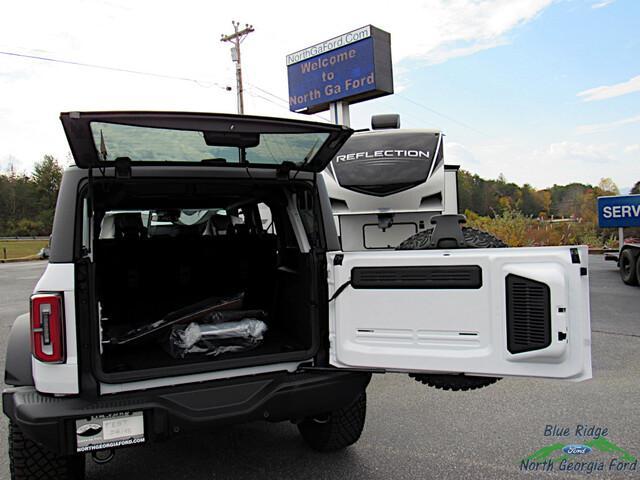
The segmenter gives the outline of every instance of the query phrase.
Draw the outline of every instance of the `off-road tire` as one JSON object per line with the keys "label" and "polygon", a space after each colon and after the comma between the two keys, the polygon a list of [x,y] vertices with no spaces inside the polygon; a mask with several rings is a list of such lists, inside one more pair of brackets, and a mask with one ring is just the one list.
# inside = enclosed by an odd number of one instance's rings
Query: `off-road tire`
{"label": "off-road tire", "polygon": [[[508,246],[504,242],[491,234],[471,227],[462,227],[463,236],[468,248],[503,248]],[[434,248],[430,244],[433,228],[429,228],[412,236],[400,243],[396,249],[399,250],[415,250],[430,249]]]}
{"label": "off-road tire", "polygon": [[636,285],[639,283],[637,257],[631,249],[624,249],[620,255],[619,264],[620,274],[623,282],[628,285]]}
{"label": "off-road tire", "polygon": [[[468,376],[463,374],[410,374],[410,377],[421,383],[438,389],[456,391],[465,391],[474,390],[488,386],[497,382],[501,378],[493,377]],[[470,227],[462,227],[462,231],[466,246],[465,248],[504,248],[508,246],[503,241],[489,233]],[[403,241],[397,248],[399,250],[414,250],[435,249],[430,243],[433,228],[429,228],[414,235]]]}
{"label": "off-road tire", "polygon": [[85,455],[63,456],[57,455],[24,436],[21,430],[14,423],[9,424],[9,452],[11,480],[81,480],[85,478]]}
{"label": "off-road tire", "polygon": [[362,392],[354,402],[347,406],[325,415],[306,419],[298,424],[298,428],[305,442],[313,449],[322,452],[327,452],[341,450],[355,443],[360,437],[364,427],[366,412],[366,392]]}

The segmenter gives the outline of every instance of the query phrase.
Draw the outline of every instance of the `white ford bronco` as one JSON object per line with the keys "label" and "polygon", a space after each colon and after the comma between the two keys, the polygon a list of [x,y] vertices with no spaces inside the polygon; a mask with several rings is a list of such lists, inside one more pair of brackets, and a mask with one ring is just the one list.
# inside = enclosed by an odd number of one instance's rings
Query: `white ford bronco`
{"label": "white ford bronco", "polygon": [[[592,377],[586,247],[498,248],[491,241],[475,245],[463,232],[459,215],[435,215],[424,229],[396,248],[342,248],[322,172],[337,156],[354,131],[346,127],[294,120],[221,114],[144,112],[73,112],[60,115],[76,166],[65,171],[57,204],[48,265],[31,298],[31,313],[18,318],[12,328],[7,352],[3,409],[10,420],[9,449],[12,479],[83,479],[86,453],[105,461],[116,449],[165,439],[193,430],[256,420],[294,422],[310,447],[322,451],[338,450],[356,442],[363,430],[366,406],[365,391],[372,373],[404,372],[431,386],[455,390],[475,389],[506,376],[542,377],[578,381]],[[441,138],[430,144],[441,151],[415,157],[416,161],[436,162],[442,153]],[[384,231],[386,216],[373,222]],[[375,231],[369,241],[385,243]]]}

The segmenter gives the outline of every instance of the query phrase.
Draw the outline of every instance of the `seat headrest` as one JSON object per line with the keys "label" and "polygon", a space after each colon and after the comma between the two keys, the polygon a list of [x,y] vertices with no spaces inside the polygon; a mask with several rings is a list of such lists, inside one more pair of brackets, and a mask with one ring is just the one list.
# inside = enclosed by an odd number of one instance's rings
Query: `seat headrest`
{"label": "seat headrest", "polygon": [[230,228],[231,224],[229,216],[225,215],[216,214],[211,217],[212,224],[215,230],[216,234],[223,234],[227,232]]}
{"label": "seat headrest", "polygon": [[142,218],[140,213],[121,213],[114,215],[115,235],[116,238],[139,238],[145,235],[145,229],[143,223]]}

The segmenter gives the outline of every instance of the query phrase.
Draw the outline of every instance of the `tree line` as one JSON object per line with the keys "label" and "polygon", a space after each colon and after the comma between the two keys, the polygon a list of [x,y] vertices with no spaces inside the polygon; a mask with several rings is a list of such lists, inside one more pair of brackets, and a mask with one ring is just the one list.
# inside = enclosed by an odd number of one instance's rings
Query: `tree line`
{"label": "tree line", "polygon": [[0,237],[15,236],[45,236],[51,233],[54,212],[63,170],[57,159],[51,155],[45,155],[42,160],[35,164],[32,174],[19,173],[10,165],[7,172],[0,173]]}
{"label": "tree line", "polygon": [[[458,180],[459,207],[461,212],[469,211],[484,217],[498,217],[511,212],[516,212],[530,218],[571,218],[576,220],[595,224],[597,220],[596,199],[599,196],[619,194],[618,188],[610,178],[603,178],[596,186],[579,183],[573,183],[566,185],[555,185],[549,188],[538,190],[527,184],[521,186],[507,181],[502,174],[495,180],[488,180],[461,169]],[[32,174],[18,173],[11,167],[5,172],[0,173],[0,236],[45,236],[51,233],[54,211],[63,171],[59,161],[53,155],[44,155],[41,161],[35,164]],[[640,194],[640,180],[634,186],[631,192]]]}
{"label": "tree line", "polygon": [[[552,187],[538,190],[527,184],[521,186],[507,181],[502,174],[495,180],[487,180],[461,169],[458,178],[459,207],[461,212],[468,210],[482,216],[495,217],[511,211],[519,212],[527,217],[544,219],[561,218],[574,219],[578,221],[597,222],[597,196],[618,195],[620,190],[610,178],[602,178],[597,185],[574,183],[563,185],[553,185]],[[640,193],[640,180],[632,188],[631,193]]]}

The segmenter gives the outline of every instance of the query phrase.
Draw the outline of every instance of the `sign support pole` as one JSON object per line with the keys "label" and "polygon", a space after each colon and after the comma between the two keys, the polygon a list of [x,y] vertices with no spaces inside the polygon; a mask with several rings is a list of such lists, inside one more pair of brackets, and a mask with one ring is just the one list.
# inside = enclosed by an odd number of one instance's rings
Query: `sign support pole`
{"label": "sign support pole", "polygon": [[624,227],[619,227],[618,229],[619,245],[619,249],[618,249],[620,252],[624,244]]}
{"label": "sign support pole", "polygon": [[350,126],[350,118],[349,103],[345,101],[339,101],[335,102],[330,102],[330,109],[331,119],[332,123],[339,125]]}

